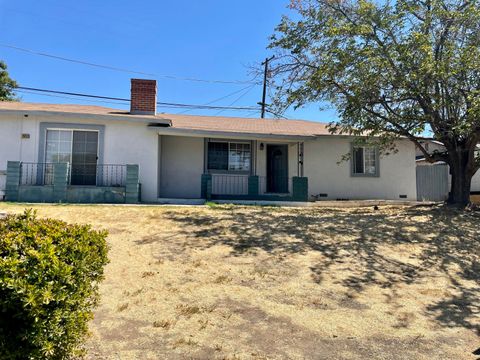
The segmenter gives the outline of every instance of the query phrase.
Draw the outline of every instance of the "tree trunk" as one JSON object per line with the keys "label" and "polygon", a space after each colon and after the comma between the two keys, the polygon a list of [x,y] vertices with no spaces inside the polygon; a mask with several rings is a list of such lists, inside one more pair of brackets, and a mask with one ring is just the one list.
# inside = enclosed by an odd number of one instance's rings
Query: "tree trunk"
{"label": "tree trunk", "polygon": [[468,155],[464,153],[458,153],[450,157],[450,161],[451,187],[447,203],[450,206],[458,208],[464,208],[470,204],[470,195],[472,175],[471,166]]}

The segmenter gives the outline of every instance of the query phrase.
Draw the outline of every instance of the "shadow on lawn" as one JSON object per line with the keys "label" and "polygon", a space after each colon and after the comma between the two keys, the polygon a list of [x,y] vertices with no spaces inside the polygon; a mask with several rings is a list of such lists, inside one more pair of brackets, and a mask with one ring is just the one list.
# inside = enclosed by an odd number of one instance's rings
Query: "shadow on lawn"
{"label": "shadow on lawn", "polygon": [[[260,250],[275,254],[301,253],[309,251],[318,252],[322,260],[311,268],[313,281],[321,284],[325,272],[333,265],[341,263],[349,265],[351,274],[341,282],[352,291],[361,292],[365,287],[373,285],[392,290],[392,298],[395,297],[395,284],[410,284],[422,280],[429,270],[436,269],[447,275],[455,295],[446,299],[439,298],[437,303],[428,307],[426,311],[444,326],[461,326],[480,334],[480,325],[473,320],[480,312],[480,265],[479,261],[480,227],[480,215],[440,209],[423,209],[413,208],[394,211],[382,211],[373,212],[369,209],[358,209],[354,211],[315,209],[292,209],[288,211],[268,208],[225,208],[219,207],[206,212],[168,212],[165,216],[181,225],[183,238],[201,238],[201,241],[189,241],[188,246],[207,248],[217,245],[226,245],[232,248],[232,256],[251,255]],[[383,255],[380,247],[415,244],[421,251],[413,256],[415,265]],[[465,286],[462,280],[474,280],[475,286]]]}

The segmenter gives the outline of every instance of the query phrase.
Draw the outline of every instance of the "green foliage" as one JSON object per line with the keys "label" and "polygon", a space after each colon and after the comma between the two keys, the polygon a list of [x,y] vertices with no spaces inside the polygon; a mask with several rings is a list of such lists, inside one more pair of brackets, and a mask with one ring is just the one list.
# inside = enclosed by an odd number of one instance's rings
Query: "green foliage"
{"label": "green foliage", "polygon": [[[294,0],[291,6],[298,11],[299,19],[283,18],[269,46],[277,51],[277,63],[272,71],[275,76],[277,95],[275,102],[278,111],[290,106],[299,107],[312,102],[325,102],[335,105],[341,120],[330,125],[333,132],[354,135],[368,135],[368,140],[387,152],[394,149],[394,141],[400,137],[406,137],[415,142],[429,161],[445,161],[454,169],[452,191],[463,191],[470,186],[470,179],[480,166],[480,158],[475,159],[475,146],[480,140],[480,9],[478,0],[399,0],[395,1],[353,0]],[[421,138],[425,131],[431,131],[434,137],[445,144],[448,152],[431,155],[422,147]]]}
{"label": "green foliage", "polygon": [[7,71],[7,67],[6,63],[0,60],[0,101],[10,101],[17,100],[14,93],[14,89],[17,87],[17,83],[11,79]]}
{"label": "green foliage", "polygon": [[92,310],[98,300],[98,285],[103,277],[103,269],[108,261],[107,256],[106,231],[93,231],[89,226],[68,224],[62,221],[51,219],[39,219],[31,209],[20,215],[10,215],[4,220],[0,220],[0,359],[66,359],[76,354],[87,333],[89,320],[93,317]]}

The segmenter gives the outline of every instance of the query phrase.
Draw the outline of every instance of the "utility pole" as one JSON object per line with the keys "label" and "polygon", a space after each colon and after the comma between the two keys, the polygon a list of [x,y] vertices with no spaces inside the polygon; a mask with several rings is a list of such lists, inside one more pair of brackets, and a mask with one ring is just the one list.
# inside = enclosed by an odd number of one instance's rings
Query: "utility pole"
{"label": "utility pole", "polygon": [[262,102],[257,104],[261,105],[261,118],[265,118],[266,105],[266,97],[267,83],[268,65],[269,61],[273,60],[275,56],[271,56],[270,58],[266,58],[264,62],[262,62],[262,65],[264,65],[264,72],[263,91]]}

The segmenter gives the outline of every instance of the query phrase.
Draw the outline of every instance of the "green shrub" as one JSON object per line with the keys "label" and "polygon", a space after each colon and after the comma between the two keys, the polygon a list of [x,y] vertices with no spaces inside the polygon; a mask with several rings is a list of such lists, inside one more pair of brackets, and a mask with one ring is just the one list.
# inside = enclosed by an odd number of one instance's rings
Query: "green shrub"
{"label": "green shrub", "polygon": [[11,215],[0,221],[0,359],[64,359],[77,355],[88,330],[88,322],[93,316],[92,311],[98,300],[98,285],[103,277],[103,269],[107,262],[106,231],[93,231],[89,226],[68,224],[62,221],[51,219],[39,219],[32,210],[27,210],[21,215]]}

